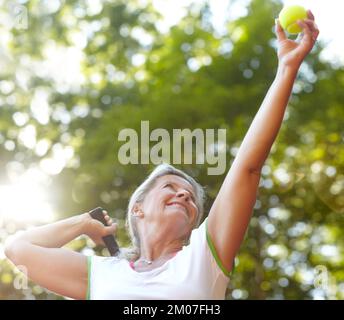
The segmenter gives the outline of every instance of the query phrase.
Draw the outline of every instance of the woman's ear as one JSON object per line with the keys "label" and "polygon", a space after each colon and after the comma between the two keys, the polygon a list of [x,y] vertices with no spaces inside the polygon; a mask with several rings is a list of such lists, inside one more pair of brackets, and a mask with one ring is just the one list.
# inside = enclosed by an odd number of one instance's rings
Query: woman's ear
{"label": "woman's ear", "polygon": [[143,217],[144,215],[143,211],[141,209],[141,205],[138,203],[136,203],[133,208],[132,213],[133,216],[136,217]]}

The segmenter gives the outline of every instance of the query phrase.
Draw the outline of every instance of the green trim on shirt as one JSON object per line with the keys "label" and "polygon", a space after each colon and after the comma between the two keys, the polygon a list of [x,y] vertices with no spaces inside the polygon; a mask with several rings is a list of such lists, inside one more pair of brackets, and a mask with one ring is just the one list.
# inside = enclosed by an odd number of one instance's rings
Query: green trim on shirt
{"label": "green trim on shirt", "polygon": [[87,291],[86,300],[90,300],[90,280],[91,272],[92,262],[92,258],[93,257],[89,256],[87,258],[87,275],[88,273],[87,280]]}
{"label": "green trim on shirt", "polygon": [[206,219],[206,236],[207,242],[209,246],[211,252],[219,267],[227,277],[229,277],[233,274],[234,270],[234,265],[235,267],[234,261],[233,263],[232,270],[230,271],[227,270],[221,261],[216,251],[216,249],[209,234],[208,229],[208,219]]}

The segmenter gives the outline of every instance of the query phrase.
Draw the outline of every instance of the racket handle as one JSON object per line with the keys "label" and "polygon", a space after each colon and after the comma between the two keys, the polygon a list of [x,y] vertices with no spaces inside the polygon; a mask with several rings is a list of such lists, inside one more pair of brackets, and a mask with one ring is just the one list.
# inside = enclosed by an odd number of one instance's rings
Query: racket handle
{"label": "racket handle", "polygon": [[[116,256],[119,252],[119,247],[113,235],[108,235],[104,237],[102,237],[102,238],[111,256]],[[90,216],[94,219],[95,219],[99,221],[104,224],[103,225],[107,226],[107,223],[102,212],[104,209],[100,207],[97,207],[89,212]]]}

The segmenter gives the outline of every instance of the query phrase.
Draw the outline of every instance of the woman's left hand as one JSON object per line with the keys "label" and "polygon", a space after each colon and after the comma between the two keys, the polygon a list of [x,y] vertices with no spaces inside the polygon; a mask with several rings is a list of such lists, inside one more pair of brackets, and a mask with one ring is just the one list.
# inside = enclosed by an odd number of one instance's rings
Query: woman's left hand
{"label": "woman's left hand", "polygon": [[294,40],[288,39],[278,20],[276,20],[276,24],[275,29],[277,37],[278,43],[278,53],[279,65],[289,66],[298,69],[304,59],[307,55],[312,49],[314,45],[319,34],[319,29],[315,23],[313,13],[308,9],[307,14],[308,18],[297,22],[299,26],[303,29],[303,31],[298,39]]}

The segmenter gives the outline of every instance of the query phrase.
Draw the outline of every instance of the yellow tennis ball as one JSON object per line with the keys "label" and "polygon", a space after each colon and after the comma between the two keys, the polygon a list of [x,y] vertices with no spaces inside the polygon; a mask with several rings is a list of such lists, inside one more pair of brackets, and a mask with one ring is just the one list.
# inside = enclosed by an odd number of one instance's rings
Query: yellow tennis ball
{"label": "yellow tennis ball", "polygon": [[279,15],[279,21],[283,29],[287,31],[288,33],[293,34],[301,33],[302,29],[297,23],[297,20],[302,20],[307,18],[307,13],[306,9],[301,6],[297,5],[290,5],[292,6],[287,6],[282,9]]}

